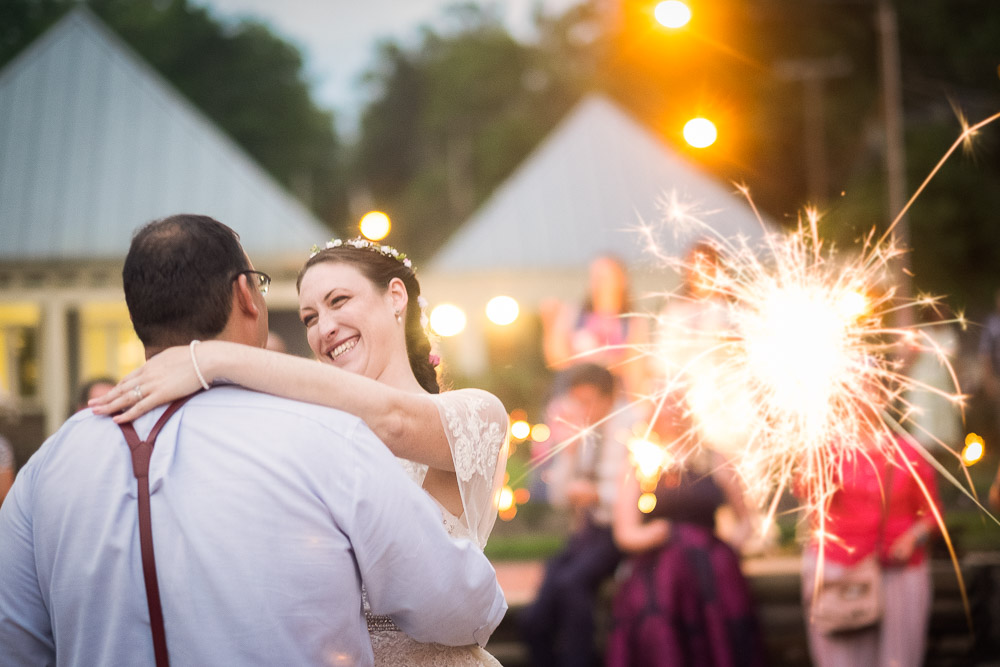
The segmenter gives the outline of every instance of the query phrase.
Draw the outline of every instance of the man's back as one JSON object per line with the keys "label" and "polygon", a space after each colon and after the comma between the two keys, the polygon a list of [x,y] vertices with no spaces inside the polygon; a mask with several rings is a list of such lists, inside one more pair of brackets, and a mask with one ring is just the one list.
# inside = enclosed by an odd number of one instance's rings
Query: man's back
{"label": "man's back", "polygon": [[[427,631],[427,616],[457,628],[453,643],[468,643],[490,633],[502,614],[502,602],[478,561],[444,544],[440,557],[480,583],[467,602],[468,590],[456,592],[451,609],[434,607],[448,568],[430,576],[413,570],[427,566],[410,548],[399,549],[399,533],[436,538],[441,524],[432,503],[407,480],[384,445],[357,419],[338,412],[232,388],[219,388],[195,397],[166,423],[158,438],[150,466],[151,509],[155,552],[168,643],[172,664],[365,664],[371,661],[369,639],[361,610],[360,577],[364,577],[374,612],[398,614],[395,620],[416,637]],[[50,616],[58,664],[152,664],[152,649],[137,536],[136,484],[122,433],[112,422],[84,412],[71,419],[23,469],[10,503],[0,514],[0,530],[30,543],[0,548],[0,638],[17,641],[30,651],[45,650],[30,634],[45,631]],[[160,410],[135,424],[140,437],[146,437]],[[34,556],[29,568],[23,550],[30,548]],[[481,618],[469,631],[469,614]]]}

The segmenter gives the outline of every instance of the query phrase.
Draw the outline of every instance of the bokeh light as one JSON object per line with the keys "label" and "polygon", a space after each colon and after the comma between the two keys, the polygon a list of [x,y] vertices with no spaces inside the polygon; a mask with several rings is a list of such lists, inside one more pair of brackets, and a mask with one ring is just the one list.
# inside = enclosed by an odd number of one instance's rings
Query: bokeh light
{"label": "bokeh light", "polygon": [[970,433],[966,436],[965,443],[961,457],[963,462],[967,467],[973,465],[982,459],[985,450],[983,438],[975,433]]}
{"label": "bokeh light", "polygon": [[466,315],[462,309],[452,304],[440,304],[431,311],[430,318],[430,325],[433,332],[442,337],[448,337],[456,335],[464,330],[467,322]]}
{"label": "bokeh light", "polygon": [[638,508],[642,513],[647,514],[651,512],[655,508],[656,502],[656,496],[652,493],[648,492],[640,495],[638,502]]}
{"label": "bokeh light", "polygon": [[511,436],[516,439],[523,440],[530,436],[531,428],[527,421],[519,420],[512,423],[510,428]]}
{"label": "bokeh light", "polygon": [[678,0],[667,0],[657,4],[654,10],[654,15],[657,21],[665,27],[674,29],[683,27],[691,20],[692,14],[691,10],[685,3]]}
{"label": "bokeh light", "polygon": [[488,319],[495,324],[502,326],[513,323],[517,318],[519,314],[519,306],[516,300],[508,296],[496,296],[487,303],[486,312]]}
{"label": "bokeh light", "polygon": [[508,510],[514,506],[515,502],[515,498],[513,490],[508,486],[504,486],[501,490],[498,503],[498,510],[502,512]]}
{"label": "bokeh light", "polygon": [[374,210],[365,214],[361,219],[359,225],[360,233],[366,238],[372,241],[379,241],[383,239],[388,235],[391,228],[391,223],[389,217],[381,211]]}
{"label": "bokeh light", "polygon": [[698,117],[690,120],[684,125],[683,131],[683,135],[688,144],[696,148],[705,148],[715,143],[718,133],[714,123],[707,119],[702,117]]}
{"label": "bokeh light", "polygon": [[530,434],[533,441],[540,443],[546,442],[551,435],[551,430],[545,423],[540,423],[534,425],[531,429]]}
{"label": "bokeh light", "polygon": [[635,470],[640,487],[643,491],[650,491],[654,488],[661,473],[670,463],[671,458],[665,448],[651,440],[637,437],[629,440],[628,445],[629,456]]}

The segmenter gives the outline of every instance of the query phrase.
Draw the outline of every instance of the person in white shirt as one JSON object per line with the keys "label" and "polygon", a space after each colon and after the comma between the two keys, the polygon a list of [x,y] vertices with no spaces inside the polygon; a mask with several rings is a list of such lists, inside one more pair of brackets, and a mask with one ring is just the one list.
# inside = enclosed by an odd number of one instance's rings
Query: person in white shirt
{"label": "person in white shirt", "polygon": [[[153,541],[168,651],[174,665],[238,664],[369,665],[374,661],[360,595],[363,582],[372,613],[386,615],[414,640],[456,646],[485,643],[507,609],[491,565],[474,542],[448,538],[437,506],[408,478],[385,446],[361,420],[342,412],[230,387],[218,387],[195,396],[166,423],[157,440],[149,468]],[[112,420],[84,411],[71,418],[23,467],[0,518],[0,665],[50,664],[71,665],[153,664],[154,656],[137,532],[136,484],[123,434]],[[254,270],[231,229],[207,217],[182,215],[151,223],[136,233],[122,274],[132,321],[149,357],[168,346],[213,339],[263,346],[267,337],[266,274]],[[140,437],[145,437],[161,409],[134,422]]]}
{"label": "person in white shirt", "polygon": [[597,594],[601,584],[612,576],[622,556],[614,541],[611,525],[614,507],[627,457],[627,440],[639,416],[635,410],[617,401],[616,381],[610,371],[596,364],[582,363],[567,370],[567,390],[551,402],[546,422],[552,424],[554,441],[569,443],[555,457],[547,478],[550,502],[556,506],[570,508],[573,512],[571,532],[565,548],[549,560],[535,600],[518,616],[521,634],[529,649],[530,664],[536,667],[553,667],[597,664],[599,660],[594,638],[596,633],[595,612]]}
{"label": "person in white shirt", "polygon": [[[475,387],[441,391],[426,329],[425,302],[411,260],[394,248],[360,238],[331,241],[314,251],[302,268],[297,282],[300,318],[316,361],[223,341],[208,341],[198,346],[196,359],[184,345],[163,351],[127,377],[103,400],[93,404],[95,412],[108,414],[127,409],[113,419],[123,422],[192,392],[202,383],[227,381],[268,393],[341,409],[362,419],[398,458],[400,464],[440,506],[443,522],[452,536],[471,540],[483,548],[495,522],[507,455],[508,415],[500,399]],[[376,666],[498,667],[497,661],[478,645],[448,647],[415,641],[388,619],[369,612],[368,618]],[[133,386],[142,386],[142,397],[134,396]],[[449,577],[445,571],[427,575]]]}

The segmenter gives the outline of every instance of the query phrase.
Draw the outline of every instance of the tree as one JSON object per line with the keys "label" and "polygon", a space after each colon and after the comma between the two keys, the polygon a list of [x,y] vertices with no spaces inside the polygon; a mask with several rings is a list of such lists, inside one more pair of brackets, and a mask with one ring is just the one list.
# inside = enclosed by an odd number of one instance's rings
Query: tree
{"label": "tree", "polygon": [[563,52],[548,47],[521,44],[511,37],[495,14],[471,4],[449,9],[450,26],[440,32],[425,27],[419,46],[408,49],[391,40],[380,45],[376,64],[366,76],[376,95],[363,113],[353,172],[358,178],[357,186],[368,191],[373,205],[387,211],[396,222],[392,239],[417,259],[429,257],[454,230],[522,160],[579,97],[581,92],[561,74]]}

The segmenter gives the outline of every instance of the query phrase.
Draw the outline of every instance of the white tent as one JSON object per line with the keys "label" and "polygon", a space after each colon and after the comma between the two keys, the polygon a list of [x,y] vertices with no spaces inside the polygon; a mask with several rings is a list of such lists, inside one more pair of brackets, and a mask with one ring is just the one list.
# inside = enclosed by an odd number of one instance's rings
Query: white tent
{"label": "white tent", "polygon": [[121,291],[121,266],[134,230],[148,221],[181,212],[210,215],[236,229],[255,265],[277,277],[269,298],[272,308],[292,307],[296,301],[292,277],[312,245],[328,238],[328,230],[221,131],[82,5],[71,11],[0,71],[0,389],[22,398],[23,411],[30,416],[45,415],[45,432],[51,432],[65,417],[72,381],[98,375],[120,376],[142,361],[142,349],[132,333]]}
{"label": "white tent", "polygon": [[491,297],[502,294],[516,298],[524,310],[534,310],[542,300],[552,297],[579,303],[586,288],[588,263],[598,255],[610,253],[622,258],[631,269],[635,297],[661,292],[673,286],[674,276],[657,265],[641,227],[653,230],[657,246],[668,255],[681,256],[690,244],[707,234],[709,229],[676,224],[664,213],[670,201],[680,202],[718,237],[742,236],[752,242],[762,236],[765,226],[735,187],[722,184],[660,141],[656,136],[606,98],[594,94],[581,102],[472,216],[437,253],[421,275],[428,298],[435,303],[448,301],[461,307],[470,319],[466,332],[446,344],[467,372],[480,372],[485,365],[484,335],[488,325],[482,310]]}
{"label": "white tent", "polygon": [[299,262],[310,246],[329,235],[323,226],[221,131],[83,6],[69,13],[0,72],[0,261],[47,259],[123,259],[133,230],[146,221],[185,211],[213,216],[239,232],[249,253],[276,259],[292,256]]}

